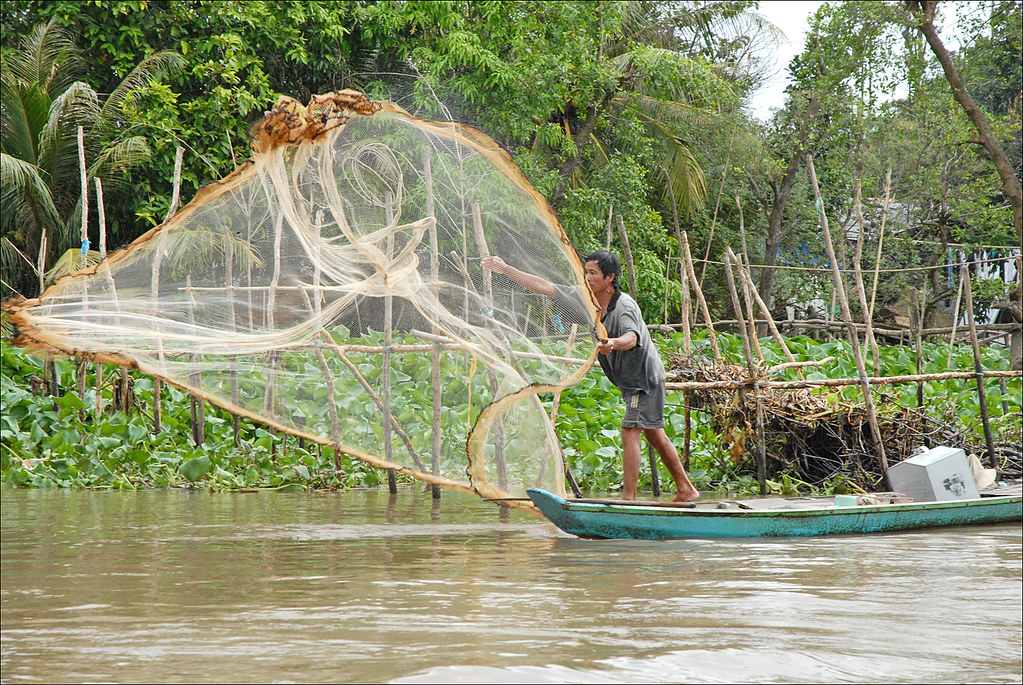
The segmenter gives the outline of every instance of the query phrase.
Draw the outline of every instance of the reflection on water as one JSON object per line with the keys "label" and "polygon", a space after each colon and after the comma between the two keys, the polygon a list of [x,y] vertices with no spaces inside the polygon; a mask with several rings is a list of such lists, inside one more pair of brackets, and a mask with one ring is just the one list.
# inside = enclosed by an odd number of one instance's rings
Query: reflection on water
{"label": "reflection on water", "polygon": [[390,497],[386,492],[213,494],[171,491],[133,493],[2,489],[2,612],[0,678],[6,682],[452,682],[732,682],[741,681],[934,682],[1021,681],[1021,529],[1018,525],[857,537],[770,540],[588,541],[565,537],[548,524],[516,511],[505,515],[472,497],[446,492],[439,504],[419,489]]}

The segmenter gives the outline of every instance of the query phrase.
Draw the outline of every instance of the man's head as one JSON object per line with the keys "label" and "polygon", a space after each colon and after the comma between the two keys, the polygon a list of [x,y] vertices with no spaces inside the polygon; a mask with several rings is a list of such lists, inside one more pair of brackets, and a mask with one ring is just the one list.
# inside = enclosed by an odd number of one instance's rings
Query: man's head
{"label": "man's head", "polygon": [[[605,281],[615,290],[620,290],[621,268],[618,257],[612,253],[606,250],[599,250],[592,253],[585,258],[584,262],[588,267],[592,262],[596,266]],[[596,292],[595,283],[590,282],[590,287]],[[609,281],[606,280],[613,275],[613,278]]]}

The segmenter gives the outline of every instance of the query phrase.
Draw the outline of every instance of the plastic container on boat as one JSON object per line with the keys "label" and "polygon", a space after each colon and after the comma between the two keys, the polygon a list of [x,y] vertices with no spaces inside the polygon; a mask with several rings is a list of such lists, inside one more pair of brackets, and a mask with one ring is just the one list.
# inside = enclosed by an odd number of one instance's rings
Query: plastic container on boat
{"label": "plastic container on boat", "polygon": [[950,501],[976,498],[980,496],[965,453],[962,449],[941,446],[934,448],[896,464],[888,469],[888,479],[893,490],[911,496],[915,502],[940,501]]}

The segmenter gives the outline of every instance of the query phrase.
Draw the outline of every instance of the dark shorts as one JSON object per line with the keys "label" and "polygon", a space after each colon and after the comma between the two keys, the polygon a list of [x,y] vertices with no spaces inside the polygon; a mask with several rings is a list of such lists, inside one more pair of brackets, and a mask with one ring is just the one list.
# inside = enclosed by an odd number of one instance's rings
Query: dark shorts
{"label": "dark shorts", "polygon": [[623,397],[626,405],[626,409],[621,428],[632,428],[655,429],[664,427],[665,388],[662,386],[650,393],[643,392],[631,393],[623,392]]}

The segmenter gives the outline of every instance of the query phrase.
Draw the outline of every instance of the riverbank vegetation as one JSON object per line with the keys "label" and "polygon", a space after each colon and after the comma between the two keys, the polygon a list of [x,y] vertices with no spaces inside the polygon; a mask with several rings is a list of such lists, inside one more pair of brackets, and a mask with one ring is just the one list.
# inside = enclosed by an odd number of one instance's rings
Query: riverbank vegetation
{"label": "riverbank vegetation", "polygon": [[[76,362],[65,358],[54,361],[59,391],[52,397],[45,386],[44,360],[8,344],[2,351],[0,474],[4,482],[29,487],[84,487],[122,489],[184,487],[218,490],[376,487],[387,482],[385,472],[331,450],[240,420],[236,440],[233,416],[207,404],[202,444],[194,443],[189,396],[173,388],[165,388],[162,400],[162,432],[153,432],[152,378],[130,373],[128,403],[117,406],[123,380],[109,366],[100,399],[102,410],[96,414],[94,392],[78,394]],[[621,484],[621,453],[619,430],[623,408],[618,392],[596,368],[561,397],[556,427],[571,469],[584,491],[615,492]],[[721,402],[708,394],[693,392],[690,431],[690,473],[698,487],[756,492],[755,453],[738,437],[750,428],[730,422]],[[984,442],[977,396],[970,382],[957,380],[925,382],[922,412],[928,429],[911,437],[913,448],[941,436],[944,441],[980,454]],[[872,485],[855,468],[856,444],[842,451],[815,454],[811,471],[782,451],[770,451],[769,490],[776,493],[859,491]],[[1004,384],[987,380],[987,406],[997,442],[1004,445],[999,464],[1002,474],[1018,474],[1023,385],[1017,377]],[[786,342],[802,361],[834,357],[834,361],[816,368],[815,377],[847,378],[854,367],[848,344],[841,341],[819,342],[795,336]],[[854,413],[862,403],[858,388],[805,391],[824,412],[802,418],[828,429],[831,417]],[[891,422],[907,422],[918,402],[915,383],[892,387],[879,402],[881,415]],[[963,346],[951,349],[952,366],[947,366],[948,346],[928,345],[924,373],[972,369],[972,352]],[[682,393],[669,393],[665,430],[681,451],[686,433]],[[882,376],[909,375],[916,371],[915,363],[900,346],[882,349]],[[740,337],[722,333],[718,338],[725,364],[738,364],[743,357]],[[678,358],[681,335],[655,337],[666,359]],[[984,349],[985,366],[1005,367],[1008,355],[1002,346]],[[763,340],[765,359],[783,359],[774,342]],[[651,471],[644,465],[640,488],[651,490]],[[429,443],[429,428],[409,433]],[[795,380],[791,368],[776,375],[778,380]],[[709,345],[698,335],[694,341],[697,353]],[[444,438],[458,447],[465,437],[452,435]],[[671,483],[659,464],[659,481]]]}

